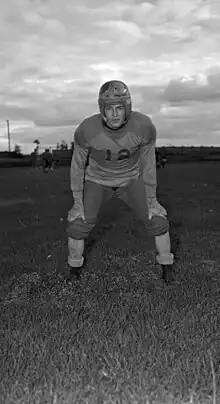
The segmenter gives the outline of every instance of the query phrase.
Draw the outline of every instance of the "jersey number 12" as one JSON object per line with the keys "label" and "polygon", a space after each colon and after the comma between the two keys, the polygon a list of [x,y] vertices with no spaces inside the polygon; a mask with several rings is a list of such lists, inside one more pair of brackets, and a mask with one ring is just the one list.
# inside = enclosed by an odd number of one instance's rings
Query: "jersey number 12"
{"label": "jersey number 12", "polygon": [[[118,161],[120,160],[124,160],[129,158],[130,156],[130,151],[127,149],[122,149],[118,151],[116,160]],[[106,155],[105,160],[110,161],[112,160],[112,156],[111,151],[109,148],[107,151],[106,149]]]}

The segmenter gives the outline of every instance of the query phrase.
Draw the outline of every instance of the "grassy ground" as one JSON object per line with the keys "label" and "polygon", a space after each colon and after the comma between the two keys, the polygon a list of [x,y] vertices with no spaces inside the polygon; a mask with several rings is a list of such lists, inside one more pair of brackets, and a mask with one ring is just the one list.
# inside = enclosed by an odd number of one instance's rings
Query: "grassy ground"
{"label": "grassy ground", "polygon": [[30,169],[1,169],[0,224],[0,272],[1,276],[0,297],[0,344],[2,352],[0,356],[0,403],[8,404],[47,403],[59,404],[104,403],[160,404],[185,403],[220,403],[220,314],[220,243],[220,188],[219,163],[195,164],[169,165],[158,171],[158,199],[168,209],[173,243],[178,259],[176,263],[177,279],[174,285],[167,288],[160,282],[160,268],[155,262],[155,251],[153,239],[147,239],[143,227],[126,206],[116,200],[109,203],[102,208],[97,227],[87,241],[86,249],[88,260],[80,285],[65,285],[61,275],[62,267],[67,257],[66,216],[71,204],[68,168],[61,168],[55,173],[31,173]]}

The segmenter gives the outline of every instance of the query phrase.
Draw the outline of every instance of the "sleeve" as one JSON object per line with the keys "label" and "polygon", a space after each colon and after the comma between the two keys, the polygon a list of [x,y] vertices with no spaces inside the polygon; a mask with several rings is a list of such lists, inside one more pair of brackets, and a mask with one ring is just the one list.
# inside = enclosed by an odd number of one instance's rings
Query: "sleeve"
{"label": "sleeve", "polygon": [[83,197],[84,182],[85,172],[85,168],[89,152],[88,145],[86,141],[85,136],[82,125],[82,123],[76,130],[74,134],[74,148],[71,162],[70,175],[70,179],[71,189],[73,193],[74,200],[76,199],[82,201]]}
{"label": "sleeve", "polygon": [[150,120],[150,125],[145,126],[144,131],[145,131],[142,142],[140,146],[141,154],[140,153],[141,163],[141,173],[143,176],[147,198],[148,208],[153,207],[156,202],[157,176],[156,178],[156,161],[155,154],[156,134],[157,136],[156,128]]}

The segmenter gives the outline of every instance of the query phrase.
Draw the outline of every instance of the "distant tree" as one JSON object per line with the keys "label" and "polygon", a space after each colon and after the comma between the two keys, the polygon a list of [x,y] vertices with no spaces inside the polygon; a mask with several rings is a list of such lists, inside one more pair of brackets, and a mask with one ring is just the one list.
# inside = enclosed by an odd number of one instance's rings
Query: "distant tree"
{"label": "distant tree", "polygon": [[68,151],[68,145],[66,141],[64,140],[63,139],[60,145],[60,150],[64,151]]}
{"label": "distant tree", "polygon": [[60,150],[60,143],[58,142],[56,146],[56,150]]}
{"label": "distant tree", "polygon": [[14,151],[15,153],[20,155],[21,153],[21,146],[17,144],[15,144]]}

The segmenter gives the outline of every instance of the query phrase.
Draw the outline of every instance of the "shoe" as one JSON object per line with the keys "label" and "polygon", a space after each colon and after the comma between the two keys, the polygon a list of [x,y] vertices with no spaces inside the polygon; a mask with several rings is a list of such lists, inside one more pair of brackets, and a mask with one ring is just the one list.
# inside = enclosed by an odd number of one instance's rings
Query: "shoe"
{"label": "shoe", "polygon": [[162,274],[162,278],[168,286],[170,284],[174,281],[175,278],[174,277],[174,272],[173,265],[162,265],[162,269],[163,273]]}
{"label": "shoe", "polygon": [[82,267],[78,267],[74,268],[68,265],[66,269],[64,275],[64,279],[65,277],[66,282],[78,281],[80,280]]}

